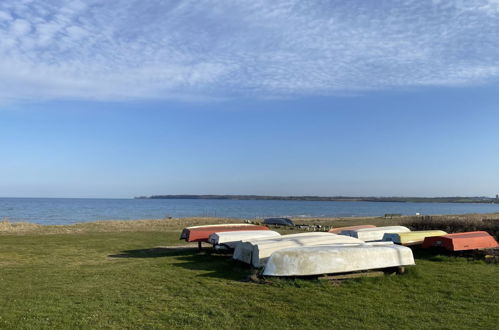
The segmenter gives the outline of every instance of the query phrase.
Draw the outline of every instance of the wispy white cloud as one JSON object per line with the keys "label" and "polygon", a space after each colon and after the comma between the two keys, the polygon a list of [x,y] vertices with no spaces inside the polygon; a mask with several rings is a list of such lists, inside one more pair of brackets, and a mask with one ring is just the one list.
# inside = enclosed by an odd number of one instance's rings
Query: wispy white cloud
{"label": "wispy white cloud", "polygon": [[248,1],[198,0],[169,1],[151,0],[78,1],[72,0],[7,0],[0,2],[0,99],[25,99],[32,100],[62,98],[98,99],[149,98],[228,97],[235,95],[266,97],[278,97],[294,95],[325,95],[345,92],[418,86],[446,86],[486,83],[499,78],[499,0],[320,1],[292,0],[273,1],[257,0]]}

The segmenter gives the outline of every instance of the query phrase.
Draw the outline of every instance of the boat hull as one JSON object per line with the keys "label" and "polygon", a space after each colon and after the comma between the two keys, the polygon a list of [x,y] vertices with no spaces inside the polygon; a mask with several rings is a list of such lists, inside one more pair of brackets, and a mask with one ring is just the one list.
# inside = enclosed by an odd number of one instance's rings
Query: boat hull
{"label": "boat hull", "polygon": [[391,241],[397,244],[408,246],[417,245],[421,245],[426,237],[439,236],[448,234],[444,231],[438,230],[429,230],[427,231],[415,231],[400,233],[386,233],[383,237],[383,241]]}
{"label": "boat hull", "polygon": [[261,243],[277,242],[278,241],[285,240],[298,237],[308,237],[329,236],[331,233],[319,232],[313,232],[309,233],[303,233],[284,235],[271,239],[266,238],[246,240],[237,243],[233,255],[233,259],[249,264],[251,264],[251,258],[254,245]]}
{"label": "boat hull", "polygon": [[208,242],[209,236],[213,234],[218,232],[237,231],[246,231],[265,230],[269,230],[269,228],[265,226],[254,225],[240,226],[226,225],[228,226],[223,226],[205,227],[190,229],[185,239],[188,242]]}
{"label": "boat hull", "polygon": [[274,252],[269,259],[263,272],[263,276],[305,276],[343,273],[406,266],[415,264],[412,252],[410,248],[398,245],[382,245],[358,244],[356,245],[328,245],[308,247],[299,247],[284,249]]}
{"label": "boat hull", "polygon": [[236,247],[237,243],[243,240],[254,239],[260,239],[264,238],[268,239],[271,238],[282,237],[278,232],[269,230],[260,230],[248,231],[242,230],[244,231],[238,231],[218,232],[210,235],[208,241],[210,243],[214,245],[214,246],[221,245],[232,249]]}
{"label": "boat hull", "polygon": [[232,256],[233,259],[241,261],[248,264],[251,264],[251,254],[253,253],[253,249],[256,244],[262,243],[275,242],[292,238],[297,237],[308,237],[327,236],[331,233],[317,232],[311,233],[304,233],[285,235],[278,237],[270,239],[266,238],[246,240],[237,243]]}
{"label": "boat hull", "polygon": [[192,229],[205,228],[219,227],[230,226],[252,226],[252,224],[244,224],[240,223],[242,224],[220,224],[206,225],[192,226],[184,228],[182,231],[179,239],[182,240],[186,240],[189,236],[189,234]]}
{"label": "boat hull", "polygon": [[331,232],[328,236],[304,237],[298,237],[281,240],[276,242],[264,243],[259,243],[253,246],[253,249],[251,255],[251,265],[256,268],[264,266],[270,256],[276,251],[288,248],[297,247],[301,247],[321,245],[340,244],[359,244],[364,242],[354,237],[332,234]]}
{"label": "boat hull", "polygon": [[328,231],[331,233],[340,234],[341,234],[342,231],[349,230],[354,230],[368,228],[374,228],[377,226],[373,225],[360,225],[356,226],[351,226],[334,228]]}
{"label": "boat hull", "polygon": [[469,232],[450,234],[442,236],[429,237],[425,238],[422,246],[423,248],[440,247],[450,251],[460,251],[480,249],[493,248],[499,247],[498,243],[496,241],[491,235],[484,231],[477,231],[473,232]]}
{"label": "boat hull", "polygon": [[373,241],[382,241],[384,234],[389,233],[395,233],[410,232],[409,228],[402,226],[383,226],[385,227],[367,228],[360,229],[354,230],[345,230],[341,232],[341,235],[345,235],[357,238],[362,240],[366,242]]}

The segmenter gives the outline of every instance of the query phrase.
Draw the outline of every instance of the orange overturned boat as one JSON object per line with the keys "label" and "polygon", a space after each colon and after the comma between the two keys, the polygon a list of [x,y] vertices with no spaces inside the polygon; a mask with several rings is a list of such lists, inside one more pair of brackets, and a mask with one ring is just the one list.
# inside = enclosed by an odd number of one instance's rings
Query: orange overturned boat
{"label": "orange overturned boat", "polygon": [[491,235],[484,231],[476,231],[472,232],[467,232],[451,234],[441,236],[425,237],[422,248],[441,247],[451,251],[460,251],[480,249],[495,248],[499,247],[499,245]]}
{"label": "orange overturned boat", "polygon": [[215,233],[221,232],[234,231],[244,231],[265,230],[269,230],[269,228],[265,226],[256,225],[250,224],[222,224],[218,225],[211,225],[190,227],[184,228],[179,239],[183,239],[188,242],[208,242],[209,236]]}
{"label": "orange overturned boat", "polygon": [[347,230],[354,230],[368,228],[374,228],[377,226],[373,225],[357,225],[355,226],[350,226],[334,228],[329,230],[330,233],[340,234],[342,231]]}

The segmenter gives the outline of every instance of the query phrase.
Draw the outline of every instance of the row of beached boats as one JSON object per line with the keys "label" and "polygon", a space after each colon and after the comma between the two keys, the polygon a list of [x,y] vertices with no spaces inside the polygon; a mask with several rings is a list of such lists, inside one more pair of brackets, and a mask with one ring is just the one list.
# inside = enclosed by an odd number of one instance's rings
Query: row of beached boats
{"label": "row of beached boats", "polygon": [[492,236],[485,232],[473,232],[450,234],[440,230],[413,231],[403,226],[388,226],[378,227],[371,225],[364,225],[336,228],[326,232],[312,232],[283,235],[264,226],[251,224],[219,224],[213,225],[188,227],[183,230],[180,238],[190,242],[198,242],[200,247],[202,242],[211,243],[215,249],[233,252],[232,257],[257,269],[262,269],[263,276],[304,276],[345,273],[392,268],[398,268],[416,264],[410,246],[420,245],[424,248],[441,247],[454,251],[474,249],[497,248],[498,244]]}

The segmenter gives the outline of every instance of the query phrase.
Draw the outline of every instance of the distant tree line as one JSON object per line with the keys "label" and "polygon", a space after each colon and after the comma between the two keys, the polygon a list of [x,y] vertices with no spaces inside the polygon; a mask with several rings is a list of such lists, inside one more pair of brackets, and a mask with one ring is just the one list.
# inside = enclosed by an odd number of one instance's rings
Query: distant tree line
{"label": "distant tree line", "polygon": [[155,195],[151,196],[146,196],[134,197],[137,199],[203,199],[226,200],[279,200],[302,201],[356,201],[379,202],[419,202],[442,203],[499,203],[499,199],[481,196],[477,197],[362,197],[340,196],[325,197],[321,196],[273,196],[251,195]]}

